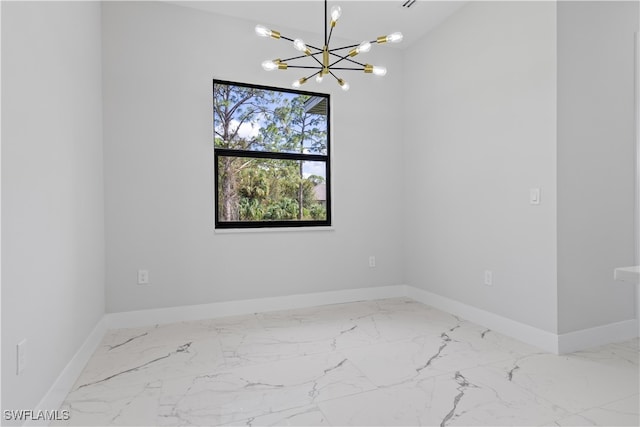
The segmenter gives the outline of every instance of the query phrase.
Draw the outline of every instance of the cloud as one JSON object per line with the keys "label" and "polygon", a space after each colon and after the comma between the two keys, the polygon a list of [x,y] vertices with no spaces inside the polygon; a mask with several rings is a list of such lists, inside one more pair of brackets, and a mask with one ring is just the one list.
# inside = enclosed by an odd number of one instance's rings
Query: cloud
{"label": "cloud", "polygon": [[258,124],[254,124],[246,122],[240,124],[240,122],[234,119],[230,123],[230,127],[232,131],[233,131],[239,127],[238,133],[237,133],[240,138],[247,139],[253,139],[259,135],[260,127]]}

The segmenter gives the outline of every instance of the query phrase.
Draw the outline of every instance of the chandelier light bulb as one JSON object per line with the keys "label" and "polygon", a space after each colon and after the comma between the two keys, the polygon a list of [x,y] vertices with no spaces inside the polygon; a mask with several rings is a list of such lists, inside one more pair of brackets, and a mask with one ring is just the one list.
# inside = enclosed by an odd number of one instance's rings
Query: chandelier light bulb
{"label": "chandelier light bulb", "polygon": [[372,71],[374,75],[381,76],[385,76],[387,72],[387,70],[385,67],[381,66],[373,66],[373,70]]}
{"label": "chandelier light bulb", "polygon": [[353,57],[354,56],[358,55],[359,53],[366,52],[370,51],[371,47],[371,43],[367,41],[363,41],[361,44],[354,49],[349,52],[349,56]]}
{"label": "chandelier light bulb", "polygon": [[263,37],[270,37],[271,35],[271,30],[262,25],[256,25],[255,27],[255,31],[258,36]]}
{"label": "chandelier light bulb", "polygon": [[293,43],[295,49],[299,51],[303,52],[307,55],[310,55],[311,53],[310,49],[308,48],[302,39],[295,39]]}
{"label": "chandelier light bulb", "polygon": [[306,46],[303,40],[301,39],[295,39],[293,43],[295,48],[300,51],[304,51],[306,48]]}
{"label": "chandelier light bulb", "polygon": [[387,42],[394,43],[398,43],[402,41],[403,39],[403,34],[400,32],[396,32],[391,34],[390,34],[386,37],[387,41]]}
{"label": "chandelier light bulb", "polygon": [[333,6],[330,13],[333,24],[334,23],[340,18],[342,12],[340,6]]}
{"label": "chandelier light bulb", "polygon": [[316,75],[316,79],[315,79],[317,83],[322,83],[324,76],[323,77],[322,72],[321,72]]}
{"label": "chandelier light bulb", "polygon": [[302,84],[306,83],[306,82],[308,79],[304,77],[294,81],[292,84],[293,87],[297,89],[301,87]]}
{"label": "chandelier light bulb", "polygon": [[369,52],[371,48],[371,43],[367,41],[363,41],[356,49],[358,53],[367,52]]}
{"label": "chandelier light bulb", "polygon": [[262,68],[266,71],[272,71],[278,68],[278,64],[271,60],[267,60],[263,62],[262,63]]}
{"label": "chandelier light bulb", "polygon": [[342,79],[338,79],[338,82],[341,87],[343,91],[348,91],[350,87],[348,82],[347,82]]}

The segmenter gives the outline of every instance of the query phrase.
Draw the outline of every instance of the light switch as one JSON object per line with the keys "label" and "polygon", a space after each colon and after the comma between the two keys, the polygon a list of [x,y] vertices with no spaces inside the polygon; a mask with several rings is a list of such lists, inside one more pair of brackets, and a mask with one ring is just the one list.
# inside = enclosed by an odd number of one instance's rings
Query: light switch
{"label": "light switch", "polygon": [[530,189],[530,204],[533,205],[539,205],[540,203],[540,189],[538,188],[534,188]]}

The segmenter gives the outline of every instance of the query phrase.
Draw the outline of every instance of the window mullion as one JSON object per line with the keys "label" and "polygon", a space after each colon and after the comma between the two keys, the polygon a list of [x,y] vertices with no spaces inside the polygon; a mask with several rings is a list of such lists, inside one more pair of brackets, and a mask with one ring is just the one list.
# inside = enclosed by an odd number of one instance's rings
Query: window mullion
{"label": "window mullion", "polygon": [[327,155],[318,154],[302,153],[275,152],[263,151],[241,150],[222,148],[215,148],[216,155],[221,156],[232,157],[255,158],[271,159],[290,160],[315,161],[327,161],[328,157]]}

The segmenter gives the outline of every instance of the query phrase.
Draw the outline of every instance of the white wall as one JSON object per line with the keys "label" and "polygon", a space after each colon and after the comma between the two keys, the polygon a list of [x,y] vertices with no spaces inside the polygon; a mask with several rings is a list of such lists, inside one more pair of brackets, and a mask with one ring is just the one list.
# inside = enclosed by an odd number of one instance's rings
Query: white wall
{"label": "white wall", "polygon": [[[406,283],[525,324],[553,333],[557,331],[556,228],[556,8],[555,2],[472,2],[465,6],[438,28],[410,47],[405,56],[405,118],[405,194],[406,206],[405,255]],[[529,206],[529,188],[541,187],[542,204]],[[483,286],[484,270],[493,270],[493,286]]]}
{"label": "white wall", "polygon": [[634,284],[613,281],[612,270],[617,267],[634,265],[634,195],[635,166],[634,77],[634,34],[638,29],[638,2],[559,2],[558,7],[558,274],[559,332],[564,333],[634,318]]}
{"label": "white wall", "polygon": [[[384,47],[374,48],[375,61],[390,68],[384,80],[354,73],[344,75],[351,82],[351,90],[344,94],[334,82],[307,83],[305,89],[332,93],[333,133],[334,231],[298,231],[222,234],[213,232],[212,78],[287,87],[301,75],[293,71],[265,73],[260,66],[261,60],[280,57],[293,49],[286,43],[254,36],[254,23],[167,4],[146,2],[105,2],[103,6],[103,36],[107,267],[107,311],[112,312],[397,284],[402,283],[401,225],[402,215],[402,137],[400,104],[402,69],[401,52]],[[150,286],[137,286],[136,280],[139,267],[150,270]],[[293,32],[311,43],[323,36]],[[377,268],[368,268],[368,255],[377,256]]]}
{"label": "white wall", "polygon": [[[2,2],[2,296],[2,409],[30,409],[35,407],[104,313],[104,228],[101,102],[100,7],[98,3]],[[27,367],[20,376],[16,376],[16,343],[27,338]]]}

